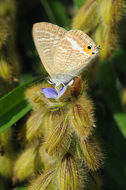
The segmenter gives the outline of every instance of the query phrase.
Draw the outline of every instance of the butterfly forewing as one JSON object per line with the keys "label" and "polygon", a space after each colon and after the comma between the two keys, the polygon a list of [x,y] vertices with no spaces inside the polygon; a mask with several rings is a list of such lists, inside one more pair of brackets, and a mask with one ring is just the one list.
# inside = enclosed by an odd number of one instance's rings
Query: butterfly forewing
{"label": "butterfly forewing", "polygon": [[54,61],[54,54],[59,42],[64,35],[67,31],[64,29],[56,25],[49,23],[44,22],[40,23],[37,23],[33,25],[33,32],[32,30],[34,42],[39,55],[42,62],[46,70],[49,74],[51,77],[54,74],[55,70],[53,69]]}
{"label": "butterfly forewing", "polygon": [[89,45],[94,46],[95,46],[95,44],[91,38],[83,32],[79,30],[69,30],[65,35],[60,41],[56,50],[54,58],[54,64],[55,74],[61,74],[59,73],[75,76],[85,68],[94,56],[93,57],[84,51],[84,47]]}

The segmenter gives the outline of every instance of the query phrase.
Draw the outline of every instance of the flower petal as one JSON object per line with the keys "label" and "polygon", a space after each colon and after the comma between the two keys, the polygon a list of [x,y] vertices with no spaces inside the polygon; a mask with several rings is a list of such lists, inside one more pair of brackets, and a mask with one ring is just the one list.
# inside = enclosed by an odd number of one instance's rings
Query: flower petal
{"label": "flower petal", "polygon": [[59,98],[63,95],[67,88],[67,86],[71,86],[73,84],[74,80],[71,80],[71,81],[61,88],[58,94],[58,98]]}
{"label": "flower petal", "polygon": [[57,91],[53,88],[41,88],[44,95],[48,98],[56,99],[58,95]]}
{"label": "flower petal", "polygon": [[64,93],[66,91],[67,85],[65,86],[63,86],[60,90],[58,94],[58,98],[60,98]]}

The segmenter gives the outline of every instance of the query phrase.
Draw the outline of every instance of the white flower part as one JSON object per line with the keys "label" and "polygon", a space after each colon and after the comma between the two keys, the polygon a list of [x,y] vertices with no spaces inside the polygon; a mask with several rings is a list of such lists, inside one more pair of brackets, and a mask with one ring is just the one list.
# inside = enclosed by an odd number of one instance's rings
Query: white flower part
{"label": "white flower part", "polygon": [[68,84],[68,86],[71,86],[73,84],[74,80],[72,79]]}

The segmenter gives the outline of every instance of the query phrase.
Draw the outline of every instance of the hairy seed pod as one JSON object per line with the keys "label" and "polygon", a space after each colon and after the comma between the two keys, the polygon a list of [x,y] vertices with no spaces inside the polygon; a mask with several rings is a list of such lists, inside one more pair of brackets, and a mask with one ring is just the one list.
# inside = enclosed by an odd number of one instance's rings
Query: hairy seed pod
{"label": "hairy seed pod", "polygon": [[5,80],[11,80],[12,76],[12,66],[8,64],[5,60],[0,60],[0,76]]}
{"label": "hairy seed pod", "polygon": [[45,117],[44,122],[45,132],[45,136],[49,136],[52,131],[60,122],[60,121],[64,119],[65,115],[65,110],[61,108],[60,110],[59,108],[55,111],[49,111],[47,115]]}
{"label": "hairy seed pod", "polygon": [[0,1],[0,16],[2,19],[2,20],[6,21],[7,28],[7,34],[3,49],[2,50],[2,56],[6,58],[4,59],[7,60],[8,64],[11,65],[12,69],[12,76],[13,77],[9,78],[9,82],[13,83],[17,81],[18,81],[17,77],[19,73],[20,69],[19,63],[19,59],[18,54],[16,50],[15,35],[15,24],[16,12],[16,8],[15,1],[13,0],[11,1],[11,5],[8,0],[3,0],[5,1]]}
{"label": "hairy seed pod", "polygon": [[46,152],[50,155],[52,155],[56,153],[66,149],[67,148],[66,145],[68,145],[69,141],[70,141],[69,136],[69,131],[68,120],[67,115],[65,119],[59,120],[58,124],[53,128],[49,135],[47,135],[45,143],[45,148]]}
{"label": "hairy seed pod", "polygon": [[54,190],[57,188],[53,188],[53,183],[55,171],[55,168],[52,168],[48,170],[47,171],[40,175],[36,178],[32,180],[28,188],[28,190]]}
{"label": "hairy seed pod", "polygon": [[72,28],[79,29],[83,30],[83,31],[92,36],[97,45],[101,47],[101,50],[99,51],[100,55],[100,58],[103,59],[109,58],[112,54],[115,48],[118,46],[119,42],[118,37],[119,39],[118,30],[119,32],[118,27],[122,18],[122,16],[125,10],[125,1],[123,0],[89,0],[91,1],[86,1],[79,11],[78,12],[73,19],[72,26]]}
{"label": "hairy seed pod", "polygon": [[79,137],[83,137],[86,138],[90,135],[92,131],[92,127],[94,123],[94,116],[93,111],[94,113],[93,106],[93,105],[91,101],[85,96],[81,97],[81,98],[77,100],[77,102],[73,104],[70,112],[70,125]]}
{"label": "hairy seed pod", "polygon": [[13,151],[12,153],[13,149],[10,154],[10,152],[6,153],[5,152],[3,156],[0,156],[0,172],[1,176],[4,176],[6,178],[11,178],[13,170],[14,160],[15,158],[14,153]]}
{"label": "hairy seed pod", "polygon": [[38,169],[38,165],[41,166],[40,168],[39,166],[39,169],[41,169],[42,165],[40,164],[42,163],[36,163],[37,161],[39,162],[41,161],[37,159],[38,155],[38,145],[39,145],[37,141],[35,143],[30,146],[25,149],[19,156],[14,165],[14,174],[13,178],[16,182],[16,180],[22,181],[28,178],[34,174],[37,170]]}
{"label": "hairy seed pod", "polygon": [[102,19],[104,23],[110,25],[112,20],[112,14],[113,0],[108,0],[110,1],[106,0],[103,0],[101,6],[101,11]]}
{"label": "hairy seed pod", "polygon": [[61,164],[59,168],[58,180],[59,188],[61,190],[69,190],[67,189],[73,190],[77,190],[82,188],[81,177],[81,172],[77,163],[76,162],[76,161],[73,156],[72,157],[69,153],[67,154],[66,154],[61,162]]}
{"label": "hairy seed pod", "polygon": [[86,139],[81,139],[80,142],[80,146],[83,154],[82,158],[89,169],[94,171],[95,170],[99,169],[103,163],[103,155],[99,146],[95,140],[94,142],[94,140],[91,136],[90,138],[85,140]]}
{"label": "hairy seed pod", "polygon": [[73,86],[72,92],[72,96],[76,97],[76,98],[82,93],[83,87],[83,82],[81,77],[79,75],[75,80]]}
{"label": "hairy seed pod", "polygon": [[2,20],[4,19],[0,19],[0,49],[4,43],[5,45],[6,40],[8,36],[7,28],[7,24]]}
{"label": "hairy seed pod", "polygon": [[0,134],[0,148],[1,146],[0,151],[0,175],[5,177],[6,178],[10,178],[12,175],[13,170],[13,166],[15,158],[14,145],[12,143],[12,130],[10,127],[9,129],[4,132],[5,133]]}
{"label": "hairy seed pod", "polygon": [[98,9],[99,5],[97,1],[98,0],[90,0],[92,1],[88,1],[82,6],[73,19],[72,24],[72,28],[77,29],[78,29],[82,30],[87,33],[91,33],[95,28],[99,22],[100,21],[100,17],[98,13],[99,10]]}
{"label": "hairy seed pod", "polygon": [[46,169],[50,166],[55,164],[56,162],[57,164],[58,158],[53,156],[52,158],[48,153],[47,154],[44,148],[44,145],[40,147],[39,152],[39,153],[41,160],[42,163],[44,168]]}
{"label": "hairy seed pod", "polygon": [[41,93],[41,86],[42,88],[43,84],[37,84],[39,85],[35,85],[31,87],[26,90],[25,95],[26,98],[33,107],[34,111],[35,110],[42,108],[44,105]]}
{"label": "hairy seed pod", "polygon": [[33,141],[31,140],[36,139],[40,137],[41,137],[44,129],[43,128],[43,123],[44,113],[44,109],[38,109],[40,110],[33,111],[29,118],[28,119],[26,123],[26,139],[29,141]]}
{"label": "hairy seed pod", "polygon": [[112,27],[116,27],[116,26],[119,22],[121,19],[121,14],[123,11],[124,5],[124,1],[122,0],[117,0],[115,1],[111,0],[107,1],[109,0],[103,0],[101,4],[101,16],[104,23],[111,26]]}
{"label": "hairy seed pod", "polygon": [[68,85],[64,93],[59,99],[61,102],[66,102],[67,103],[73,101],[73,99],[77,98],[81,93],[83,88],[83,84],[82,79],[79,75],[77,78],[75,78],[74,82],[70,86]]}
{"label": "hairy seed pod", "polygon": [[102,59],[106,59],[106,57],[110,57],[112,55],[113,51],[115,48],[118,42],[118,36],[116,31],[112,30],[112,29],[109,25],[101,24],[100,24],[97,29],[94,35],[94,39],[100,47],[103,47],[102,51],[101,49],[102,53],[100,54],[100,58]]}
{"label": "hairy seed pod", "polygon": [[124,88],[121,93],[121,96],[122,102],[125,108],[126,108],[126,88]]}

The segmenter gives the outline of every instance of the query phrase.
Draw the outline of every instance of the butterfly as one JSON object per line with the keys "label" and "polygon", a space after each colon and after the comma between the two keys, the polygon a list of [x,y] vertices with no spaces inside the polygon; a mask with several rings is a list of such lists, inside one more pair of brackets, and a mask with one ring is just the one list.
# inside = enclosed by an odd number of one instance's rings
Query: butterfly
{"label": "butterfly", "polygon": [[35,23],[33,26],[32,33],[34,42],[39,55],[42,62],[44,66],[50,77],[50,81],[56,85],[57,86],[61,84],[66,84],[79,74],[98,56],[99,52],[98,53],[98,48],[93,40],[86,34],[83,31],[74,29],[68,31],[61,27],[57,26],[57,25],[45,22],[41,22],[39,23]]}

